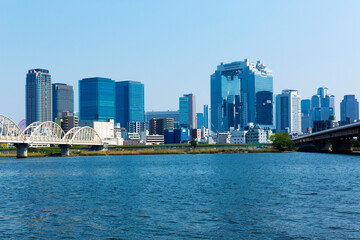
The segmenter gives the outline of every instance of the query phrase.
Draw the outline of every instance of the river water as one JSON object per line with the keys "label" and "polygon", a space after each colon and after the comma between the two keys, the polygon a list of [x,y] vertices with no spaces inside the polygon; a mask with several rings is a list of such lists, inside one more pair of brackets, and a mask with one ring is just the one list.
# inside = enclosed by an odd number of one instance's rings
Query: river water
{"label": "river water", "polygon": [[17,239],[111,239],[189,239],[193,238],[208,239],[343,239],[360,238],[360,156],[310,153],[252,153],[250,154],[169,155],[92,157],[6,159],[0,160],[0,239],[12,238]]}

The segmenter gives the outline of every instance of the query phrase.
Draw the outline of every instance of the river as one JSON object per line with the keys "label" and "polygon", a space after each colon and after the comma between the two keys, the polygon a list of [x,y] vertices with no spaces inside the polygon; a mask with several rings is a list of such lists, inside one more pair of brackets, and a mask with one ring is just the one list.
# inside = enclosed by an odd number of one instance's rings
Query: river
{"label": "river", "polygon": [[360,156],[312,153],[252,153],[246,154],[159,155],[139,156],[79,157],[54,158],[0,159],[0,239],[12,238],[19,239],[29,238],[42,239],[187,239],[195,238],[206,239],[339,239],[360,238]]}

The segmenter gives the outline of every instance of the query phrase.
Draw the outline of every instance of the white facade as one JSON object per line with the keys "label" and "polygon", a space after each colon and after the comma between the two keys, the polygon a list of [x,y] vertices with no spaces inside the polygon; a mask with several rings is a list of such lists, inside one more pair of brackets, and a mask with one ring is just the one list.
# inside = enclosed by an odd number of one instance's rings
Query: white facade
{"label": "white facade", "polygon": [[153,144],[151,145],[158,144],[164,144],[164,135],[148,135],[146,140],[146,144]]}
{"label": "white facade", "polygon": [[233,131],[232,131],[230,139],[230,144],[245,144],[246,142],[246,135],[247,131],[245,130],[235,130]]}
{"label": "white facade", "polygon": [[105,121],[80,121],[79,125],[82,127],[87,126],[92,127],[99,135],[102,140],[107,139],[113,139],[114,137],[114,120],[112,119]]}
{"label": "white facade", "polygon": [[246,143],[266,143],[267,141],[267,139],[266,132],[258,126],[251,128],[247,131],[246,136]]}
{"label": "white facade", "polygon": [[276,123],[277,132],[287,132],[290,134],[301,134],[301,98],[298,94],[297,90],[283,90],[281,94],[277,95],[276,100]]}

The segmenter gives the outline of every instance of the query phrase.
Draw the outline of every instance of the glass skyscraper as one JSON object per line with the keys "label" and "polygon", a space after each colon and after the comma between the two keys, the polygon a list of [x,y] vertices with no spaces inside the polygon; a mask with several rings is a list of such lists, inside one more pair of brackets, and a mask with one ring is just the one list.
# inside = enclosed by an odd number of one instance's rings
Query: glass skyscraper
{"label": "glass skyscraper", "polygon": [[359,103],[355,97],[355,95],[345,95],[344,98],[340,104],[340,107],[341,121],[345,121],[349,120],[351,123],[359,120]]}
{"label": "glass skyscraper", "polygon": [[204,124],[205,128],[208,128],[209,126],[208,127],[209,123],[209,110],[208,105],[204,105],[204,111],[203,109],[204,113],[203,111],[204,119]]}
{"label": "glass skyscraper", "polygon": [[68,85],[60,83],[56,83],[52,84],[52,96],[53,102],[52,100],[53,106],[53,110],[52,108],[53,114],[53,121],[58,117],[60,116],[62,112],[68,112],[72,114],[74,113],[74,97],[73,86]]}
{"label": "glass skyscraper", "polygon": [[52,93],[51,76],[49,70],[41,69],[33,69],[28,71],[26,78],[26,124],[28,125],[34,122],[39,121],[43,122],[48,121],[52,121]]}
{"label": "glass skyscraper", "polygon": [[310,127],[311,129],[311,100],[309,99],[305,99],[301,100],[301,128],[303,133],[307,133],[309,129]]}
{"label": "glass skyscraper", "polygon": [[116,118],[115,117],[115,81],[108,78],[95,77],[93,78],[86,78],[79,81],[79,100],[80,120],[82,121],[86,120],[91,121],[102,121]]}
{"label": "glass skyscraper", "polygon": [[273,128],[273,80],[272,73],[260,60],[255,64],[246,59],[244,61],[234,62],[227,64],[219,64],[214,74],[211,75],[211,114],[212,130],[221,132],[245,127],[251,122],[264,126]]}
{"label": "glass skyscraper", "polygon": [[317,94],[312,96],[311,101],[311,107],[312,127],[314,121],[325,121],[329,120],[329,117],[335,116],[335,98],[333,95],[329,95],[328,92],[328,88],[324,87],[320,87],[317,91]]}
{"label": "glass skyscraper", "polygon": [[204,114],[202,113],[197,113],[197,128],[200,129],[203,127],[204,127]]}
{"label": "glass skyscraper", "polygon": [[179,119],[180,127],[186,128],[193,129],[197,128],[196,115],[195,97],[194,95],[190,93],[191,94],[185,94],[181,97],[179,99]]}
{"label": "glass skyscraper", "polygon": [[133,81],[121,81],[116,83],[116,99],[115,97],[116,104],[116,117],[115,122],[120,123],[121,127],[127,127],[129,122],[145,122],[145,118],[144,95],[144,86],[141,82]]}

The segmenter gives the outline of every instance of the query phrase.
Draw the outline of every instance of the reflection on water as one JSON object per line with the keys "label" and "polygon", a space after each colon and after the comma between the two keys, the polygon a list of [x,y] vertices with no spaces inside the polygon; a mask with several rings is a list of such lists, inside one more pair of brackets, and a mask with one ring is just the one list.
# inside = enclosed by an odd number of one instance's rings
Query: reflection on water
{"label": "reflection on water", "polygon": [[152,239],[181,239],[192,238],[215,239],[252,239],[331,238],[335,239],[360,238],[359,223],[360,217],[360,207],[358,203],[360,198],[360,160],[359,156],[304,153],[262,153],[256,154],[169,155],[147,156],[81,157],[28,159],[23,160],[11,159],[0,161],[0,238],[60,238],[87,239],[91,238]]}

